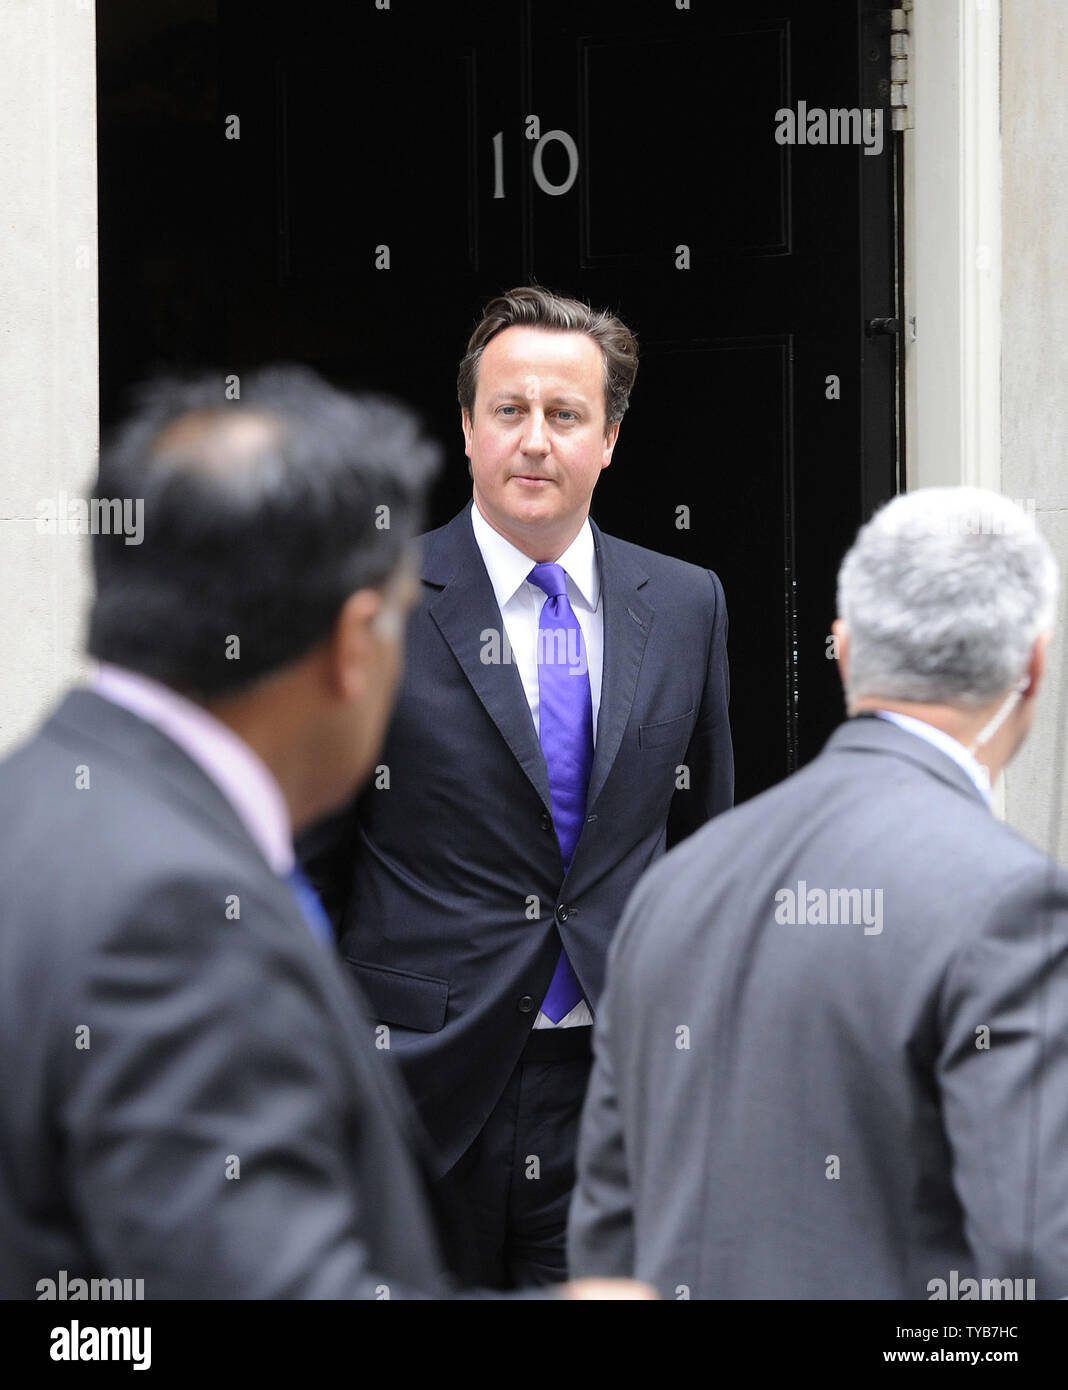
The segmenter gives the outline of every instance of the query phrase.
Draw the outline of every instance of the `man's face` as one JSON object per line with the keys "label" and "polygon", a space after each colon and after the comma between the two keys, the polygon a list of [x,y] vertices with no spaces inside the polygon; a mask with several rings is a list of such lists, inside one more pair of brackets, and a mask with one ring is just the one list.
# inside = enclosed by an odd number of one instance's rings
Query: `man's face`
{"label": "man's face", "polygon": [[487,345],[480,360],[473,411],[461,413],[466,449],[471,465],[476,505],[493,527],[534,558],[555,560],[577,534],[588,512],[593,490],[602,469],[610,462],[619,426],[615,424],[606,433],[602,351],[590,337],[582,333],[513,326],[496,335]]}

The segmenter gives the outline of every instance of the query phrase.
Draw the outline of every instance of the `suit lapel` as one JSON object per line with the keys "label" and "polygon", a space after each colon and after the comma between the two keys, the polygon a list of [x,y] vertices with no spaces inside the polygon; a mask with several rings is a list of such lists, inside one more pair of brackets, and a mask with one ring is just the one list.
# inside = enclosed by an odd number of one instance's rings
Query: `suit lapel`
{"label": "suit lapel", "polygon": [[468,507],[449,524],[425,539],[423,581],[442,588],[428,603],[429,613],[462,668],[473,689],[550,813],[551,798],[544,756],[533,723],[517,667],[512,663],[486,663],[482,658],[485,647],[481,633],[491,631],[503,639],[503,623],[490,580],[472,531]]}
{"label": "suit lapel", "polygon": [[612,538],[604,536],[591,520],[600,571],[604,638],[602,683],[594,758],[587,798],[587,808],[592,809],[619,752],[624,732],[632,711],[638,676],[655,612],[637,593],[647,580],[647,575]]}

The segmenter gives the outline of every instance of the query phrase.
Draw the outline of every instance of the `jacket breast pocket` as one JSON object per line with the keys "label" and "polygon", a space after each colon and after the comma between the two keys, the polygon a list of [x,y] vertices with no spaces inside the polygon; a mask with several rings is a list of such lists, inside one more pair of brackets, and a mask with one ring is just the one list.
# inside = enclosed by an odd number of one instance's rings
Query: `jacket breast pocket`
{"label": "jacket breast pocket", "polygon": [[644,750],[673,744],[684,738],[688,742],[689,736],[694,720],[695,706],[682,715],[667,721],[639,725],[639,747]]}
{"label": "jacket breast pocket", "polygon": [[423,1032],[440,1031],[445,1019],[449,987],[446,980],[369,964],[347,957],[348,964],[366,1001],[371,1016],[376,1020]]}

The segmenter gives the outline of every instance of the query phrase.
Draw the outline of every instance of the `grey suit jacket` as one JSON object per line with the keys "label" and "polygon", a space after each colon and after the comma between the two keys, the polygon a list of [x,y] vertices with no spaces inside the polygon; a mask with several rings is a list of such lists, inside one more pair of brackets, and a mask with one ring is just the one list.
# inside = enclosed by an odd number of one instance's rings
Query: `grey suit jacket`
{"label": "grey suit jacket", "polygon": [[1021,1280],[1015,1296],[1068,1296],[1068,879],[1046,857],[993,817],[964,771],[937,748],[886,721],[866,716],[840,726],[818,759],[784,783],[710,823],[648,871],[633,895],[612,947],[595,1037],[596,1061],[583,1119],[568,1251],[574,1275],[635,1273],[672,1298],[929,1298],[969,1279]]}
{"label": "grey suit jacket", "polygon": [[72,693],[36,736],[0,769],[0,1298],[34,1298],[37,1281],[58,1276],[143,1279],[145,1298],[323,1297],[332,1298],[432,1296],[447,1288],[419,1172],[409,1150],[409,1112],[390,1058],[365,1045],[368,1026],[341,966],[312,936],[288,887],[273,874],[222,793],[176,745],[138,717],[84,690]]}

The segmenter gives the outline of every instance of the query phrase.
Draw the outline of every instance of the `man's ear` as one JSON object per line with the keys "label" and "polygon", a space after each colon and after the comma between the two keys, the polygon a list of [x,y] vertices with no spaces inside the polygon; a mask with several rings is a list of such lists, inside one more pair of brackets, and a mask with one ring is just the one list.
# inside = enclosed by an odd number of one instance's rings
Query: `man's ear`
{"label": "man's ear", "polygon": [[607,428],[605,435],[605,446],[602,457],[602,469],[608,466],[611,461],[613,451],[619,434],[620,422],[616,421]]}
{"label": "man's ear", "polygon": [[832,624],[832,633],[834,640],[833,649],[843,690],[847,687],[848,679],[849,653],[849,635],[847,623],[840,618],[836,618]]}
{"label": "man's ear", "polygon": [[1025,699],[1032,699],[1036,696],[1045,673],[1048,648],[1052,633],[1048,631],[1037,635],[1031,653],[1026,673],[1027,683],[1022,686],[1021,692]]}
{"label": "man's ear", "polygon": [[471,455],[471,443],[472,429],[470,412],[466,408],[462,408],[461,413],[461,426],[465,441],[465,454],[469,459]]}
{"label": "man's ear", "polygon": [[374,625],[382,607],[382,594],[374,589],[366,588],[353,592],[341,607],[328,642],[327,659],[327,675],[332,694],[346,702],[360,697],[367,688],[370,665],[375,658],[376,636]]}

